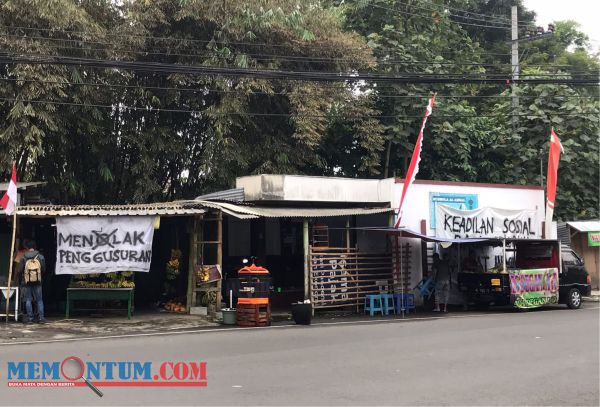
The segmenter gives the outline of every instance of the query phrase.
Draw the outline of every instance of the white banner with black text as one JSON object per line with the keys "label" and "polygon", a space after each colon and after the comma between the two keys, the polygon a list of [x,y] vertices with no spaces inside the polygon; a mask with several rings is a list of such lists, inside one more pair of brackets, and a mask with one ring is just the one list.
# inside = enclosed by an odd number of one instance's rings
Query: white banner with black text
{"label": "white banner with black text", "polygon": [[436,237],[455,239],[456,238],[494,238],[541,239],[541,223],[536,210],[511,210],[485,207],[473,210],[459,210],[439,203],[436,207]]}
{"label": "white banner with black text", "polygon": [[152,245],[154,230],[154,216],[113,216],[91,217],[75,216],[77,217],[59,217],[56,222],[57,234],[56,274],[89,274],[125,271],[149,272],[152,254]]}

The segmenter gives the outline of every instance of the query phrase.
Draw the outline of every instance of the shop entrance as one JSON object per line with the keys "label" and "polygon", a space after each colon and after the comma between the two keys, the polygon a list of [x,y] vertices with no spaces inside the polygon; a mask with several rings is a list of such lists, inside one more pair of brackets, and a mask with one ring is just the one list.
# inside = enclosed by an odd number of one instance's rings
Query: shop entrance
{"label": "shop entrance", "polygon": [[160,227],[155,231],[152,249],[152,262],[148,273],[135,273],[135,305],[138,310],[162,310],[167,303],[185,306],[186,302],[188,274],[189,238],[188,226],[189,217],[165,217],[160,219]]}

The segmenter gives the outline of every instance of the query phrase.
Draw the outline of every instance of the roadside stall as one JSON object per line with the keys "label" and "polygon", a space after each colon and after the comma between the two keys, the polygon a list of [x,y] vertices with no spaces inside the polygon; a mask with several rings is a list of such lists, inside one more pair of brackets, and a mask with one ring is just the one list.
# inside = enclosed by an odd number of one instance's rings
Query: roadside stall
{"label": "roadside stall", "polygon": [[75,311],[91,312],[102,315],[109,311],[125,311],[128,318],[132,317],[134,308],[152,312],[165,312],[184,313],[190,311],[187,307],[188,276],[193,274],[194,267],[202,262],[191,258],[190,236],[194,236],[192,225],[199,224],[206,211],[198,205],[183,204],[173,202],[138,205],[81,205],[73,206],[51,205],[35,205],[18,207],[19,235],[36,239],[40,250],[45,256],[48,269],[43,280],[45,304],[51,313],[64,313],[69,319]]}
{"label": "roadside stall", "polygon": [[[131,319],[134,293],[133,272],[149,272],[152,255],[155,217],[149,216],[109,216],[107,217],[80,217],[58,218],[56,222],[57,236],[57,253],[55,273],[59,275],[66,274],[75,276],[66,292],[66,318],[70,318],[70,313],[74,308],[74,300],[123,301],[127,303],[127,316]],[[91,277],[91,281],[82,277]]]}

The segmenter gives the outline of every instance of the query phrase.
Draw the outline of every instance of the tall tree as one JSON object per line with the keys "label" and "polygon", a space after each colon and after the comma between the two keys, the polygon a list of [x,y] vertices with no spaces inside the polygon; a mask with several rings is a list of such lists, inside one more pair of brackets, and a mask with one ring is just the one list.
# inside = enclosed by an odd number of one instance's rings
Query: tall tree
{"label": "tall tree", "polygon": [[[320,84],[289,80],[271,81],[177,74],[168,75],[148,70],[105,69],[77,66],[68,68],[61,66],[7,65],[1,77],[8,85],[2,87],[3,95],[12,95],[4,101],[3,161],[17,155],[25,175],[50,182],[51,199],[62,202],[133,202],[180,197],[229,186],[236,176],[264,172],[312,173],[332,166],[319,155],[329,128],[347,120],[351,127],[359,130],[353,137],[367,157],[376,156],[382,147],[381,128],[371,117],[374,111],[364,96],[358,103],[349,84]],[[70,13],[62,14],[45,2],[34,2],[27,9],[5,1],[2,25],[13,31],[3,39],[6,50],[14,52],[128,60],[143,63],[157,62],[222,67],[353,72],[368,69],[374,61],[358,35],[343,31],[341,15],[337,10],[290,0],[213,3],[201,1],[160,0],[153,2],[132,1],[119,3],[108,1],[68,2]],[[359,160],[358,167],[362,175],[375,175],[380,161],[368,158]],[[29,28],[19,33],[16,26]]]}

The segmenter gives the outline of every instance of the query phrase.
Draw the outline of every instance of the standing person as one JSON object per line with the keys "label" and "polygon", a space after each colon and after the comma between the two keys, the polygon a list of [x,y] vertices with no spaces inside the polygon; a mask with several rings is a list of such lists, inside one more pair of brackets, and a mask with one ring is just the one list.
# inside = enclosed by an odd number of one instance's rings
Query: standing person
{"label": "standing person", "polygon": [[23,245],[26,251],[20,261],[17,270],[17,275],[18,281],[21,287],[21,291],[26,303],[26,319],[24,322],[28,324],[33,323],[33,313],[32,302],[35,298],[39,318],[38,323],[43,324],[47,323],[44,317],[44,306],[42,296],[42,276],[46,270],[45,258],[37,249],[35,240],[26,239]]}
{"label": "standing person", "polygon": [[[450,286],[450,270],[448,262],[442,259],[438,253],[433,254],[433,265],[434,279],[436,283],[435,296],[435,306],[434,311],[439,312],[441,311],[446,312],[448,311],[447,306],[449,298]],[[440,309],[440,303],[443,303],[443,309]]]}

